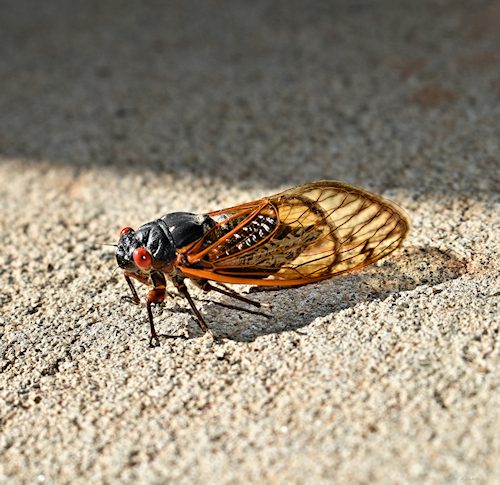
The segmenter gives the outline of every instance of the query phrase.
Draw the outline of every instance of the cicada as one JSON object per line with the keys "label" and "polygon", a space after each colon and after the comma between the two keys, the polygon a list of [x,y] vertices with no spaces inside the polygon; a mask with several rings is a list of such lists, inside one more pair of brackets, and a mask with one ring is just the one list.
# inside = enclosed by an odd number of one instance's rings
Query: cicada
{"label": "cicada", "polygon": [[171,282],[187,300],[202,331],[207,332],[209,328],[188,291],[185,280],[189,279],[204,291],[216,291],[248,303],[260,305],[225,287],[224,283],[249,285],[291,287],[313,283],[362,268],[383,258],[399,247],[408,233],[410,225],[408,217],[403,210],[391,201],[359,188],[337,181],[319,181],[298,186],[277,194],[233,207],[203,214],[180,212],[171,213],[143,225],[136,230],[126,226],[121,231],[116,251],[116,258],[132,293],[133,301],[137,304],[141,301],[132,282],[132,278],[153,288],[147,293],[146,304],[151,331],[150,345],[160,345],[154,324],[151,305],[165,301],[167,281]]}

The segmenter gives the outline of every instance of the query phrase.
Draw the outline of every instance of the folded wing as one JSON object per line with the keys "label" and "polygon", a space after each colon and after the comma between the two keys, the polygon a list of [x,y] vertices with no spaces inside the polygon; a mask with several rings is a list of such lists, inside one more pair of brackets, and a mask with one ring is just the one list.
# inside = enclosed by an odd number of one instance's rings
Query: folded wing
{"label": "folded wing", "polygon": [[259,285],[300,285],[329,278],[335,275],[359,269],[380,259],[399,247],[409,230],[409,220],[401,208],[389,201],[356,187],[333,181],[321,181],[300,186],[258,201],[211,213],[217,224],[198,241],[182,251],[185,263],[179,267],[186,276],[223,282]]}

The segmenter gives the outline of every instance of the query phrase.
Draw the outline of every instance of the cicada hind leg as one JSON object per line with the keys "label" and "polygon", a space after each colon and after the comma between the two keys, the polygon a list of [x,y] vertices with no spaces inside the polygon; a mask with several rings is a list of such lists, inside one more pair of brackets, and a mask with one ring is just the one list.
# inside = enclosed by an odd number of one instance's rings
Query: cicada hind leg
{"label": "cicada hind leg", "polygon": [[247,298],[232,290],[223,284],[219,283],[222,288],[212,285],[209,281],[205,280],[192,280],[199,288],[207,292],[214,291],[225,295],[243,302],[257,307],[261,307],[261,303],[257,301]]}
{"label": "cicada hind leg", "polygon": [[[245,297],[236,292],[219,282],[217,284],[223,287],[221,287],[212,285],[208,280],[190,280],[198,287],[206,292],[214,291],[224,295],[259,308],[263,306],[269,307],[268,306],[256,301]],[[238,306],[218,301],[211,301],[215,304],[230,309],[240,311],[247,313],[266,317],[271,319],[272,315],[260,311],[251,310],[242,306]]]}

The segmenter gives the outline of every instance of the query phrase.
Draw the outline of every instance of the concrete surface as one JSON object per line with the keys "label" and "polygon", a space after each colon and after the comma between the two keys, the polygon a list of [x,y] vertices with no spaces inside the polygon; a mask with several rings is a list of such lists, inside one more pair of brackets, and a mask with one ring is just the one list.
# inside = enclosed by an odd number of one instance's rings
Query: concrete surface
{"label": "concrete surface", "polygon": [[[89,2],[2,2],[0,17],[0,325],[0,483],[499,483],[499,368],[498,335],[500,75],[500,1],[399,1],[315,2]],[[413,228],[404,250],[374,268],[313,286],[279,292],[254,292],[253,297],[272,305],[272,319],[225,309],[212,302],[199,302],[216,335],[227,337],[218,345],[201,336],[183,300],[171,299],[155,313],[163,345],[150,351],[145,310],[122,300],[128,289],[116,266],[112,247],[122,226],[135,226],[171,210],[207,211],[256,198],[295,184],[330,177],[363,186],[396,200],[412,215]]]}

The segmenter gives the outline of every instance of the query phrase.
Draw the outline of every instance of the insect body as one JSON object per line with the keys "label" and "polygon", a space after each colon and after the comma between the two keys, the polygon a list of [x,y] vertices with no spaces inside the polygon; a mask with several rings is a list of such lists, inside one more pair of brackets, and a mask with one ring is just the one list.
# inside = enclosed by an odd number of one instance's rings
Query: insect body
{"label": "insect body", "polygon": [[407,234],[410,226],[408,217],[397,205],[376,195],[350,185],[333,181],[320,181],[299,186],[269,197],[230,208],[199,215],[183,212],[168,214],[135,230],[128,227],[122,229],[116,252],[117,261],[132,292],[135,304],[140,301],[131,278],[153,287],[149,292],[146,300],[151,332],[150,345],[159,345],[150,305],[163,302],[166,292],[166,279],[170,280],[189,303],[202,330],[209,331],[208,327],[189,294],[184,279],[189,278],[205,291],[216,291],[249,303],[258,304],[228,289],[215,286],[209,282],[269,286],[297,286],[316,282],[359,269],[384,257],[399,247]]}

